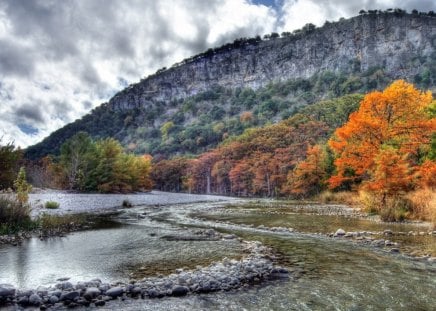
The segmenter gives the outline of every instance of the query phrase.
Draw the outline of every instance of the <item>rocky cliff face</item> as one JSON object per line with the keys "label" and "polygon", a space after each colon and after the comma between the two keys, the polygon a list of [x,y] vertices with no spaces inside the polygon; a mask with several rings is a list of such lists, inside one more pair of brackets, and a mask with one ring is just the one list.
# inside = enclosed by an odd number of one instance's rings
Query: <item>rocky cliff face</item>
{"label": "rocky cliff face", "polygon": [[384,13],[363,15],[333,23],[327,23],[321,28],[304,30],[290,36],[254,42],[246,42],[236,47],[220,50],[214,53],[206,53],[202,55],[151,76],[129,87],[115,95],[109,102],[109,109],[122,110],[145,107],[156,101],[165,102],[176,99],[189,97],[217,85],[227,88],[247,87],[257,89],[271,82],[283,81],[296,78],[308,78],[319,72],[328,71],[340,73],[363,72],[375,67],[383,68],[385,74],[392,79],[403,78],[412,80],[421,70],[422,60],[431,57],[435,58],[436,36],[436,16]]}

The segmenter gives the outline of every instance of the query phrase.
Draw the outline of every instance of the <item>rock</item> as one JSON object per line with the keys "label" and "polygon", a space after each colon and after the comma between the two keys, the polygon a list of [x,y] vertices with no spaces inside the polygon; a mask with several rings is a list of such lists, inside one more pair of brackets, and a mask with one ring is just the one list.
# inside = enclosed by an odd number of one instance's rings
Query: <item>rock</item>
{"label": "rock", "polygon": [[392,253],[398,253],[401,251],[397,248],[391,248],[390,251]]}
{"label": "rock", "polygon": [[63,278],[59,278],[55,281],[63,282],[67,281],[71,278],[67,277],[61,277]]}
{"label": "rock", "polygon": [[346,235],[345,233],[344,237],[349,238],[353,237],[355,234],[354,232],[346,232]]}
{"label": "rock", "polygon": [[52,295],[51,297],[50,295],[49,301],[51,304],[55,304],[59,302],[59,300],[58,296],[54,295]]}
{"label": "rock", "polygon": [[120,296],[124,293],[124,289],[121,287],[114,287],[109,289],[108,289],[105,294],[108,296],[112,297],[110,298],[115,298]]}
{"label": "rock", "polygon": [[0,284],[0,298],[5,298],[14,296],[16,292],[16,290],[12,285],[8,284]]}
{"label": "rock", "polygon": [[23,296],[19,298],[17,302],[19,305],[24,306],[28,305],[29,304],[29,300],[28,296]]}
{"label": "rock", "polygon": [[110,289],[110,285],[106,283],[102,283],[104,284],[101,284],[98,286],[101,291],[106,291]]}
{"label": "rock", "polygon": [[370,243],[373,245],[379,247],[381,247],[385,245],[385,240],[381,239],[377,240],[375,240]]}
{"label": "rock", "polygon": [[224,236],[223,234],[223,239],[235,239],[237,236],[233,234],[225,234]]}
{"label": "rock", "polygon": [[84,298],[80,298],[77,300],[77,304],[82,305],[87,307],[89,306],[91,302],[87,300]]}
{"label": "rock", "polygon": [[141,294],[142,293],[142,289],[139,287],[134,287],[131,291],[132,295],[136,296],[137,295]]}
{"label": "rock", "polygon": [[189,291],[189,288],[188,288],[184,286],[177,285],[172,288],[171,295],[176,296],[182,296],[186,295]]}
{"label": "rock", "polygon": [[343,236],[347,233],[342,229],[338,229],[335,233],[334,235],[335,237],[338,236]]}
{"label": "rock", "polygon": [[64,290],[73,289],[74,287],[72,283],[70,282],[62,282],[64,283],[60,283],[56,285],[56,288],[58,288],[62,290]]}
{"label": "rock", "polygon": [[103,300],[98,300],[94,302],[95,306],[103,306],[107,303]]}
{"label": "rock", "polygon": [[387,229],[388,230],[384,230],[383,233],[385,235],[393,235],[393,232],[391,230]]}
{"label": "rock", "polygon": [[100,289],[99,289],[95,287],[90,287],[88,288],[87,288],[83,296],[84,296],[85,299],[90,300],[97,298],[101,293]]}
{"label": "rock", "polygon": [[30,298],[28,300],[30,305],[37,306],[39,306],[41,304],[42,300],[40,296],[36,294],[32,294],[32,295],[28,297]]}
{"label": "rock", "polygon": [[60,301],[72,301],[76,298],[80,296],[80,293],[77,291],[72,291],[70,292],[64,292],[61,294]]}

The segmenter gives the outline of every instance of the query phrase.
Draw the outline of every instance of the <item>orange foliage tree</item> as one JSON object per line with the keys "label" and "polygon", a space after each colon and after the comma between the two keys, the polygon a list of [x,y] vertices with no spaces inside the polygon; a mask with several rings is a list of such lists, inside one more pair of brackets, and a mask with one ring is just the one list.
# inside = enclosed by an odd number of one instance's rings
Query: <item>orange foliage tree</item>
{"label": "orange foliage tree", "polygon": [[345,184],[357,183],[362,181],[368,189],[376,191],[389,192],[407,191],[411,186],[411,174],[419,168],[419,161],[424,149],[429,149],[431,138],[436,129],[436,118],[430,117],[426,110],[432,102],[432,96],[430,92],[419,92],[413,85],[401,80],[394,82],[382,92],[376,91],[366,95],[357,111],[351,114],[347,123],[335,131],[334,135],[329,141],[329,145],[337,157],[335,161],[337,173],[329,179],[330,188],[336,188]]}
{"label": "orange foliage tree", "polygon": [[303,196],[303,197],[316,194],[320,192],[323,189],[326,177],[325,159],[326,157],[325,153],[319,144],[307,149],[306,159],[297,164],[294,170],[289,172],[288,179],[288,184],[284,188],[284,192],[295,195]]}

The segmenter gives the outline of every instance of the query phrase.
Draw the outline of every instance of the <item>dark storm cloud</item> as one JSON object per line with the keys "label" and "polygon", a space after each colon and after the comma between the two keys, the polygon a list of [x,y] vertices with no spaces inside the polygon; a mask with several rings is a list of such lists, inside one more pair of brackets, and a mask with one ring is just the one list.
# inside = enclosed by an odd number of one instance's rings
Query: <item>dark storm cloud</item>
{"label": "dark storm cloud", "polygon": [[17,123],[24,123],[29,122],[33,124],[43,123],[44,121],[41,104],[33,104],[27,103],[22,105],[18,108],[14,112]]}
{"label": "dark storm cloud", "polygon": [[32,51],[9,40],[0,40],[0,75],[4,76],[7,75],[13,75],[24,76],[31,75],[34,70],[34,61],[32,57]]}

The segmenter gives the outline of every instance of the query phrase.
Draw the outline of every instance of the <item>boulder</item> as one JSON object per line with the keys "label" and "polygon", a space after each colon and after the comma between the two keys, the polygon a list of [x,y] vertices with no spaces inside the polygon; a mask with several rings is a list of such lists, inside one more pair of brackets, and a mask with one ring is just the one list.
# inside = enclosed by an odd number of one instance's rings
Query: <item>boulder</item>
{"label": "boulder", "polygon": [[80,294],[78,291],[72,291],[70,292],[63,292],[60,298],[60,301],[72,301],[81,295]]}
{"label": "boulder", "polygon": [[186,295],[189,291],[189,287],[177,285],[173,287],[171,293],[172,296],[182,296]]}
{"label": "boulder", "polygon": [[111,288],[106,291],[106,295],[111,297],[114,298],[121,296],[124,293],[124,289],[121,287],[115,287]]}
{"label": "boulder", "polygon": [[98,288],[94,287],[91,287],[87,288],[83,296],[84,296],[85,299],[90,300],[94,299],[100,295],[101,293],[101,292]]}
{"label": "boulder", "polygon": [[31,294],[28,300],[30,305],[37,306],[39,306],[41,304],[42,300],[40,296],[36,294],[32,294],[32,296]]}
{"label": "boulder", "polygon": [[335,232],[334,236],[343,236],[347,233],[342,229],[341,228],[339,229]]}
{"label": "boulder", "polygon": [[16,290],[12,285],[8,284],[0,284],[0,298],[5,298],[14,296],[16,292]]}

